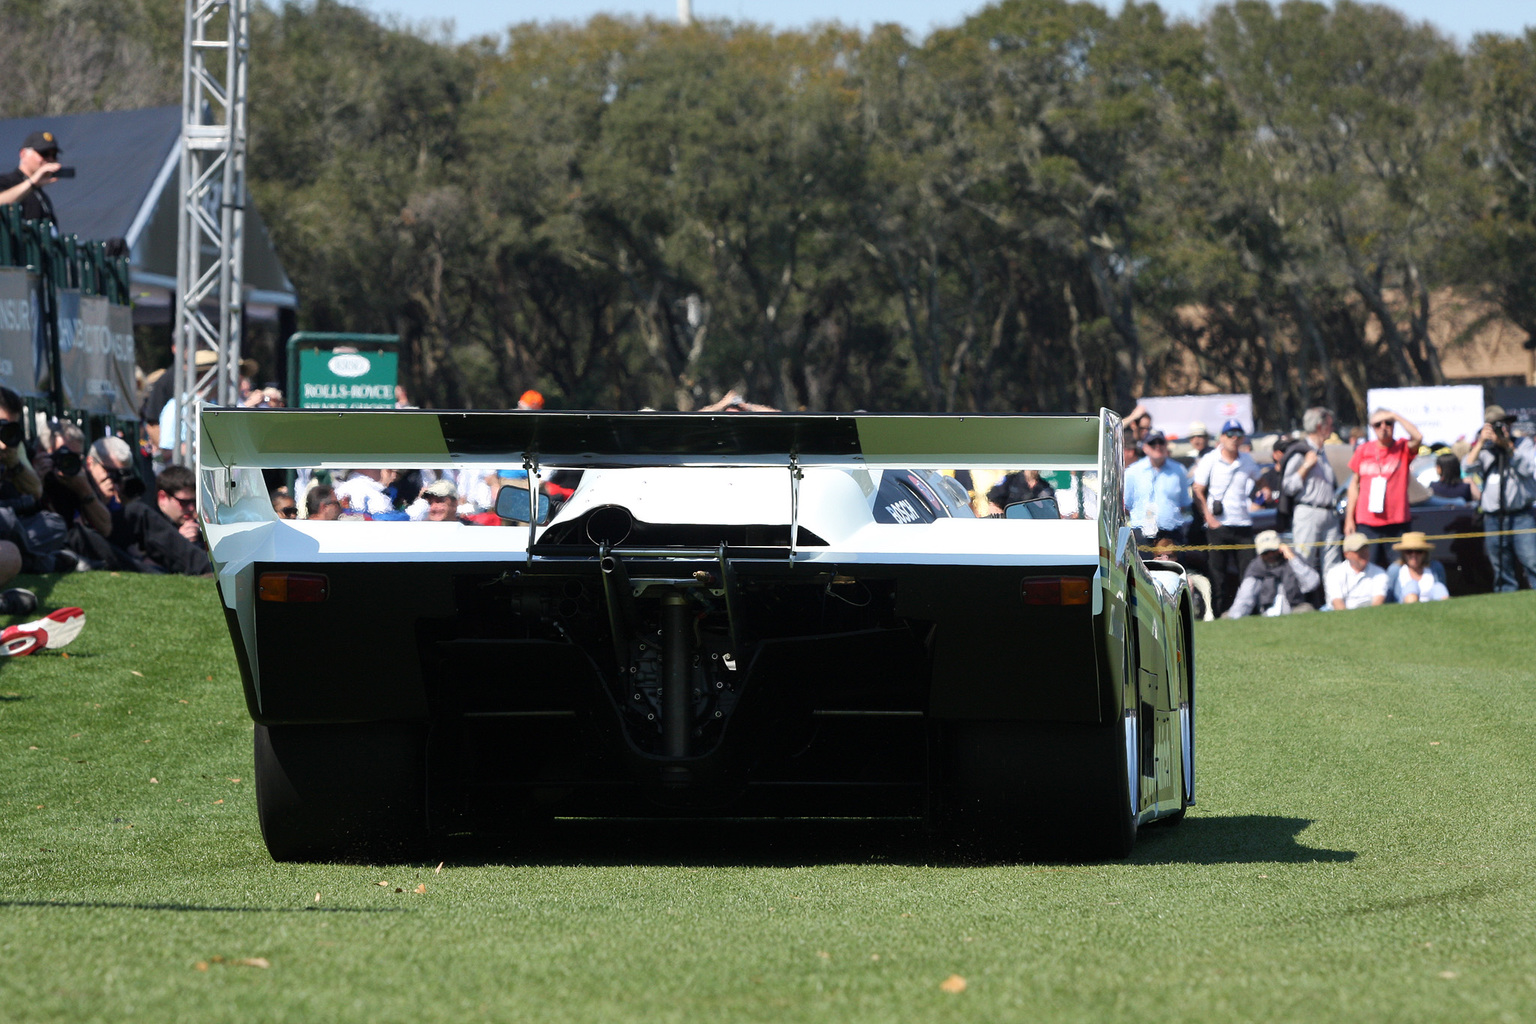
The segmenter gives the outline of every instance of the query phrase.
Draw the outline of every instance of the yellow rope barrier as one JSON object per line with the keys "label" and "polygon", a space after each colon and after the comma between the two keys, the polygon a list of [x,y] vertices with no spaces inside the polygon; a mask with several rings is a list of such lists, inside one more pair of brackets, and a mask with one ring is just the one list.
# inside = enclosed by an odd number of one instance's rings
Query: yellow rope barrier
{"label": "yellow rope barrier", "polygon": [[[1251,550],[1256,547],[1253,543],[1241,544],[1215,545],[1138,545],[1140,551],[1147,552],[1161,551],[1165,552]],[[1511,530],[1474,532],[1450,534],[1426,535],[1427,541],[1446,540],[1471,539],[1532,533],[1536,533],[1536,529],[1527,528]],[[1366,544],[1373,545],[1400,542],[1400,537],[1368,538]],[[1342,546],[1343,540],[1333,541],[1318,540],[1309,543],[1308,547]]]}

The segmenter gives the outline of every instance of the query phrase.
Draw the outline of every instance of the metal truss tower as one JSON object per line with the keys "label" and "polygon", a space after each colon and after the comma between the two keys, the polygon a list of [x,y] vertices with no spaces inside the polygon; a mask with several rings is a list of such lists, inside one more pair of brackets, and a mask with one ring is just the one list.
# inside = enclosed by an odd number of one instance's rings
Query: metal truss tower
{"label": "metal truss tower", "polygon": [[[248,0],[186,0],[178,236],[177,288],[173,340],[178,422],[161,425],[162,432],[175,429],[179,442],[172,455],[176,464],[193,465],[197,398],[231,406],[238,402],[243,317],[245,170],[246,161],[249,24]],[[212,352],[213,359],[198,367],[198,352]]]}

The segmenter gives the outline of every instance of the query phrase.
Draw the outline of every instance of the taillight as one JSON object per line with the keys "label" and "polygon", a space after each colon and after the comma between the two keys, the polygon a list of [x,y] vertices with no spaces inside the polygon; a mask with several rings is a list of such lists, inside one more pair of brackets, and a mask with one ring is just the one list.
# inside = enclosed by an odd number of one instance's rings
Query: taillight
{"label": "taillight", "polygon": [[257,598],[264,601],[291,603],[312,603],[326,601],[328,594],[328,579],[325,575],[300,573],[262,573],[257,581]]}
{"label": "taillight", "polygon": [[1090,579],[1078,577],[1050,578],[1027,578],[1022,583],[1021,590],[1025,605],[1086,605],[1091,603]]}

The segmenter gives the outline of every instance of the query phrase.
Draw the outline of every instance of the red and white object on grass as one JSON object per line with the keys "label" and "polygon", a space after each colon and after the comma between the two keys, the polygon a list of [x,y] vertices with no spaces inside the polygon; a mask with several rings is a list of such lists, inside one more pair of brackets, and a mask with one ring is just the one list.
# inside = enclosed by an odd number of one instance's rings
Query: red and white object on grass
{"label": "red and white object on grass", "polygon": [[62,648],[74,640],[85,627],[85,612],[76,606],[54,610],[36,621],[6,627],[0,634],[0,656],[17,656],[31,654],[39,650]]}

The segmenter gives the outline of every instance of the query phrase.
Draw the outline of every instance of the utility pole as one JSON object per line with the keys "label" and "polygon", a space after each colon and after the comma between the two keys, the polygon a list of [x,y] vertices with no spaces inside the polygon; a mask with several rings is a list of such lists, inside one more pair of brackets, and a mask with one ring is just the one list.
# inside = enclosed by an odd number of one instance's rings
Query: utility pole
{"label": "utility pole", "polygon": [[[178,209],[177,287],[173,341],[177,423],[161,425],[162,431],[175,430],[178,441],[171,461],[193,466],[198,396],[230,406],[238,402],[243,318],[245,180],[249,43],[248,0],[186,0],[182,123]],[[198,352],[206,352],[205,365],[198,367]],[[217,303],[216,322],[208,308]]]}

